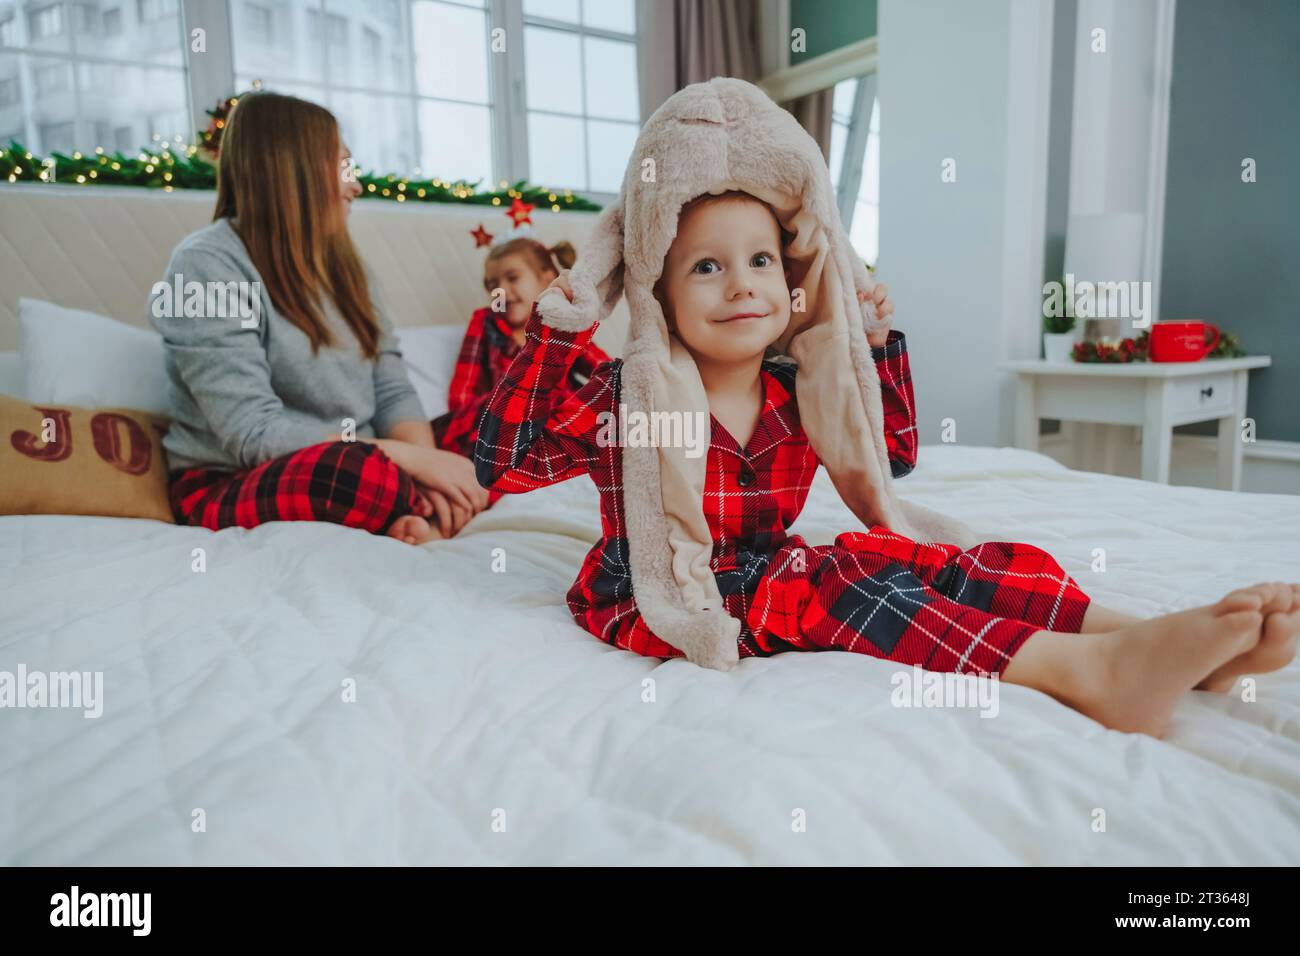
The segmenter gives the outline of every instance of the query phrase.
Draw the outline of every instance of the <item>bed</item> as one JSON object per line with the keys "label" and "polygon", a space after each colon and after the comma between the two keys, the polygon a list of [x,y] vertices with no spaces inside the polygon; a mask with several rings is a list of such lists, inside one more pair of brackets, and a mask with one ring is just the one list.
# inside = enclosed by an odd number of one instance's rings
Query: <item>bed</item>
{"label": "bed", "polygon": [[[599,528],[597,494],[585,479],[501,501],[452,540],[414,547],[324,524],[284,523],[214,533],[146,520],[52,515],[0,517],[0,668],[103,672],[103,715],[88,719],[78,709],[0,709],[0,863],[9,864],[1294,864],[1300,857],[1300,665],[1258,678],[1256,699],[1193,692],[1178,708],[1166,740],[1113,732],[1033,690],[1002,684],[992,720],[978,709],[894,707],[895,666],[857,655],[824,652],[745,661],[727,675],[614,650],[577,628],[562,599]],[[1025,540],[1047,548],[1096,600],[1138,615],[1191,606],[1258,579],[1300,580],[1300,498],[1159,485],[1067,469],[1047,457],[1015,449],[923,445],[917,469],[897,486],[904,497],[965,519],[983,539]],[[822,472],[795,530],[819,544],[856,525]]]}
{"label": "bed", "polygon": [[[104,671],[103,716],[88,720],[75,710],[10,710],[0,742],[0,857],[15,864],[670,864],[1293,864],[1300,856],[1300,667],[1259,677],[1257,700],[1195,692],[1179,707],[1166,740],[1112,732],[1037,692],[1004,684],[993,720],[970,708],[917,709],[892,706],[893,666],[853,654],[794,654],[745,662],[727,675],[605,647],[570,621],[562,597],[598,526],[597,495],[583,479],[499,503],[454,539],[417,548],[323,524],[285,523],[215,533],[140,520],[58,516],[0,517],[0,665]],[[1263,576],[1297,579],[1300,504],[1290,498],[1163,486],[1069,470],[1044,456],[1011,449],[927,447],[902,487],[909,499],[963,516],[985,537],[1032,541],[1050,549],[1094,597],[1134,614],[1186,606]],[[796,529],[821,544],[852,522],[822,474]],[[1090,571],[1095,547],[1107,549],[1107,571]],[[205,549],[206,572],[193,571],[193,548]],[[1095,507],[1100,498],[1127,502],[1122,510]]]}

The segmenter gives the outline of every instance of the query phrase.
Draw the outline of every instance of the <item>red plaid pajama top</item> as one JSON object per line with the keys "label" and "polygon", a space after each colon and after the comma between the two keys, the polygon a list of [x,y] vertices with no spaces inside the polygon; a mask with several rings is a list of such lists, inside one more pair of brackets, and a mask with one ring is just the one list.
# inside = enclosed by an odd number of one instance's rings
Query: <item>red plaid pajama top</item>
{"label": "red plaid pajama top", "polygon": [[[791,363],[764,362],[761,371],[764,395],[758,426],[744,449],[712,415],[703,510],[715,540],[711,563],[726,609],[741,622],[739,653],[743,658],[794,650],[847,650],[933,670],[1000,674],[1024,640],[1037,630],[1079,631],[1089,599],[1048,553],[1030,544],[991,541],[964,551],[954,545],[916,543],[881,526],[839,535],[831,546],[812,546],[787,531],[802,509],[819,463],[801,426],[794,387],[797,368]],[[547,400],[588,346],[594,329],[572,334],[543,325],[535,306],[523,347],[492,394],[480,424],[474,459],[480,483],[495,491],[520,493],[588,473],[601,493],[602,536],[588,554],[566,600],[575,620],[591,633],[620,648],[655,657],[679,657],[682,653],[651,632],[639,614],[633,592],[621,489],[621,447],[596,438],[601,425],[619,414],[621,363],[615,359],[598,367],[583,387],[556,406]],[[918,431],[904,334],[894,330],[884,346],[871,349],[881,381],[887,446],[894,478],[909,474],[916,462]]]}
{"label": "red plaid pajama top", "polygon": [[[473,313],[460,348],[448,394],[448,412],[431,422],[438,447],[468,455],[472,454],[477,436],[477,421],[493,390],[521,349],[503,315],[482,307]],[[589,378],[596,367],[609,360],[609,356],[593,342],[588,341],[576,356],[563,389],[559,389],[551,400],[560,400],[578,389]]]}

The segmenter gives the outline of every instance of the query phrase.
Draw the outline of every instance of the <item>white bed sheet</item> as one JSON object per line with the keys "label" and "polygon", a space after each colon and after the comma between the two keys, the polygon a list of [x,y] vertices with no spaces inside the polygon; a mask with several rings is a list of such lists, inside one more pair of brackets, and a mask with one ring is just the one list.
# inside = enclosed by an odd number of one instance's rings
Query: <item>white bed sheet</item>
{"label": "white bed sheet", "polygon": [[[1294,864],[1300,860],[1300,666],[1259,678],[1258,701],[1194,692],[1178,709],[1167,741],[1115,733],[1034,691],[1003,684],[995,720],[968,709],[895,709],[890,703],[892,665],[850,653],[788,654],[720,673],[617,651],[588,636],[570,620],[562,598],[598,528],[595,490],[583,479],[499,503],[454,540],[417,548],[323,524],[283,523],[218,533],[133,520],[54,516],[0,517],[0,669],[104,671],[104,716],[93,720],[73,710],[0,710],[0,862],[13,864],[786,863]],[[1258,579],[1300,580],[1300,499],[1173,487],[1068,470],[1043,456],[1009,449],[924,447],[919,468],[898,486],[908,498],[967,519],[986,540],[1026,540],[1048,548],[1094,598],[1135,614],[1191,606]],[[818,544],[855,525],[822,472],[797,529]],[[192,572],[192,548],[206,548],[207,573]],[[1089,570],[1095,547],[1107,549],[1106,573]],[[356,702],[342,700],[344,679],[356,680]],[[506,572],[491,571],[496,548],[504,549]],[[1094,831],[1095,810],[1105,810],[1106,832]],[[205,812],[206,831],[194,832],[195,809]]]}

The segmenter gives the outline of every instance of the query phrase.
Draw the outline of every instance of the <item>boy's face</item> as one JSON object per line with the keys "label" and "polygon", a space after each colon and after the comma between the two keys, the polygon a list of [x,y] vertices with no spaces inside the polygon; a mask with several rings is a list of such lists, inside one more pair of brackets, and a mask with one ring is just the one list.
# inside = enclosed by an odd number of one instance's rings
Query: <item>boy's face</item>
{"label": "boy's face", "polygon": [[761,354],[785,331],[790,319],[790,296],[781,256],[780,230],[770,210],[758,201],[730,200],[693,206],[680,218],[677,234],[667,254],[659,287],[669,329],[674,330],[692,355],[719,362],[744,361]]}

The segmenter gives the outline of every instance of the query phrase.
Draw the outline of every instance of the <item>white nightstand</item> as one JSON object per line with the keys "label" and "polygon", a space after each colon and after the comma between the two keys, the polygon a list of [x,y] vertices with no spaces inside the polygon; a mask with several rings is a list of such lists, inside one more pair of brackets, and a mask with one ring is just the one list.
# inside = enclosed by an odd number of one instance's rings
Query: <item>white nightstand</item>
{"label": "white nightstand", "polygon": [[1166,363],[1050,363],[1040,359],[1001,362],[999,368],[1017,373],[1015,446],[1037,451],[1040,418],[1142,427],[1141,475],[1144,479],[1168,484],[1172,428],[1178,425],[1218,419],[1218,486],[1224,489],[1239,490],[1243,447],[1238,432],[1245,417],[1249,370],[1271,365],[1270,356],[1250,356],[1231,359],[1206,359],[1196,362]]}

